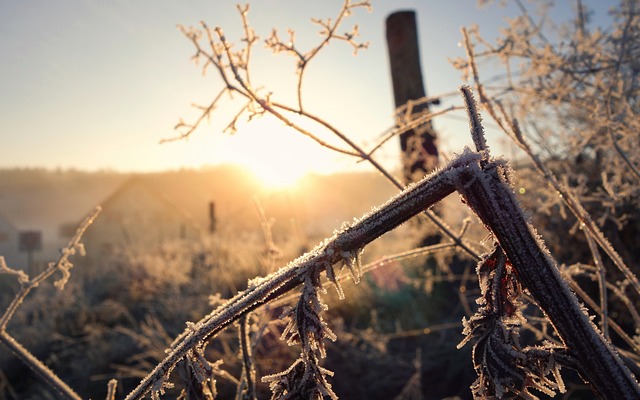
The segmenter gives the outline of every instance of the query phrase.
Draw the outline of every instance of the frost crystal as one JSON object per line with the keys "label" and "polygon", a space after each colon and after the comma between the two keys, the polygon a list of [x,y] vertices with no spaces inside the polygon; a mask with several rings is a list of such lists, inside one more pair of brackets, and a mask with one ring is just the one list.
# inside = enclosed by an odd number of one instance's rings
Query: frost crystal
{"label": "frost crystal", "polygon": [[326,376],[333,376],[333,372],[319,366],[315,357],[311,357],[306,363],[302,357],[297,360],[286,370],[280,373],[266,376],[262,378],[263,382],[270,383],[270,388],[272,392],[271,400],[294,400],[298,399],[321,400],[326,396],[334,400],[339,399],[327,381]]}
{"label": "frost crystal", "polygon": [[353,251],[344,251],[341,253],[343,260],[343,264],[348,268],[353,279],[356,284],[360,283],[360,278],[362,274],[361,254],[361,250],[355,250]]}
{"label": "frost crystal", "polygon": [[[324,343],[324,339],[335,341],[336,336],[324,320],[321,313],[328,308],[320,299],[318,291],[321,286],[319,276],[320,271],[307,271],[298,304],[283,311],[283,317],[289,320],[280,338],[290,345],[301,344],[301,356],[288,369],[283,372],[261,378],[263,382],[269,382],[272,393],[272,399],[307,399],[322,400],[324,396],[329,396],[332,400],[337,398],[326,378],[334,373],[319,366],[319,359],[326,357],[326,349]],[[327,271],[332,271],[332,267],[328,267]]]}
{"label": "frost crystal", "polygon": [[20,283],[25,283],[29,281],[28,275],[24,272],[25,271],[12,269],[8,267],[3,256],[0,256],[0,274],[6,274],[15,275]]}
{"label": "frost crystal", "polygon": [[174,387],[174,384],[165,380],[165,376],[164,378],[159,379],[154,383],[151,391],[151,395],[153,400],[161,400],[160,396],[164,394],[165,393],[165,389],[168,389]]}
{"label": "frost crystal", "polygon": [[338,294],[340,300],[344,300],[345,296],[343,289],[340,283],[335,274],[334,267],[330,262],[326,262],[324,265],[327,278],[333,285],[335,288]]}
{"label": "frost crystal", "polygon": [[[491,254],[485,255],[478,265],[477,272],[482,296],[476,301],[480,306],[476,314],[467,320],[463,320],[465,339],[457,346],[460,348],[470,341],[475,340],[473,348],[473,363],[478,377],[471,387],[475,399],[482,399],[493,397],[501,398],[508,393],[516,394],[521,398],[538,399],[527,390],[532,388],[549,395],[554,395],[555,391],[564,392],[565,390],[559,371],[560,366],[556,364],[549,346],[532,349],[522,349],[519,340],[519,328],[524,319],[521,312],[521,303],[518,298],[521,291],[510,264],[499,245]],[[553,379],[546,378],[548,374],[553,374]]]}
{"label": "frost crystal", "polygon": [[59,264],[58,268],[62,274],[62,277],[58,280],[54,282],[54,286],[60,290],[63,290],[71,275],[70,270],[73,266],[74,265],[65,259]]}

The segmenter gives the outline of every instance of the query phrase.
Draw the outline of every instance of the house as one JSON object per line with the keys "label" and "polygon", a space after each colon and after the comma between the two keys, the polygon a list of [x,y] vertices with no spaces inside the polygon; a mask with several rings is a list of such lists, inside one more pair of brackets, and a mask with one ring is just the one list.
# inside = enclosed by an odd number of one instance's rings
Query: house
{"label": "house", "polygon": [[139,177],[133,177],[122,185],[111,195],[100,204],[104,210],[86,232],[83,240],[88,257],[95,259],[123,249],[132,248],[139,250],[151,250],[166,242],[182,239],[191,240],[199,238],[206,229],[199,224],[183,209],[171,201],[163,194],[146,185],[143,179]]}

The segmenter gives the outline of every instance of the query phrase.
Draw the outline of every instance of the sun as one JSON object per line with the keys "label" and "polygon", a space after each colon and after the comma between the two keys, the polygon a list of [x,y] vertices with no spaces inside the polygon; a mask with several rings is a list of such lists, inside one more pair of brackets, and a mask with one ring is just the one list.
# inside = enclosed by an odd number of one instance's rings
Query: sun
{"label": "sun", "polygon": [[273,189],[277,190],[289,188],[293,186],[297,183],[304,177],[304,173],[294,170],[285,170],[284,167],[280,168],[270,165],[258,159],[252,158],[247,158],[241,157],[236,163],[247,169],[253,176],[259,180],[262,185],[269,189]]}
{"label": "sun", "polygon": [[241,126],[235,134],[230,137],[226,144],[226,157],[232,162],[241,165],[251,171],[260,181],[264,186],[270,189],[282,189],[292,187],[310,173],[331,173],[334,154],[314,141],[286,126],[274,117],[265,116]]}

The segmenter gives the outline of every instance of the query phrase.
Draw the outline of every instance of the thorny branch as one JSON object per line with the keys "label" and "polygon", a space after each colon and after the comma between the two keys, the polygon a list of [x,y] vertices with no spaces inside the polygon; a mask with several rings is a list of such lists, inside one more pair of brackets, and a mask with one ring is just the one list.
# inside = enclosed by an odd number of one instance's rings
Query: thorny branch
{"label": "thorny branch", "polygon": [[[501,162],[485,160],[465,171],[466,175],[456,187],[472,210],[476,213],[498,241],[515,269],[520,283],[531,293],[535,300],[548,316],[567,348],[580,363],[584,374],[596,393],[604,398],[631,398],[640,396],[640,386],[608,342],[594,327],[586,313],[561,277],[557,267],[532,226],[528,225],[509,186],[511,178],[508,170]],[[486,149],[486,142],[481,134],[481,124],[474,107],[469,107],[472,131],[480,134],[473,138],[479,151]],[[470,89],[462,87],[466,98],[470,98]],[[609,377],[607,371],[614,371],[615,377]]]}
{"label": "thorny branch", "polygon": [[[482,220],[497,240],[496,252],[485,257],[478,267],[479,275],[486,279],[483,294],[487,313],[478,318],[489,322],[490,331],[468,329],[469,339],[480,332],[479,340],[473,348],[482,350],[485,358],[476,364],[481,374],[503,372],[513,380],[505,384],[493,376],[492,389],[481,379],[476,387],[480,392],[527,394],[527,383],[540,390],[563,390],[557,364],[577,369],[603,398],[631,398],[640,395],[638,384],[605,337],[599,333],[562,279],[553,260],[517,205],[510,187],[509,170],[505,162],[490,158],[480,119],[470,89],[462,88],[469,115],[476,152],[466,151],[442,170],[430,175],[360,220],[345,226],[311,252],[265,278],[251,281],[249,287],[196,324],[192,324],[174,343],[171,352],[127,399],[141,398],[150,391],[155,397],[166,387],[169,374],[179,361],[191,357],[200,357],[199,349],[232,322],[241,320],[243,325],[249,312],[302,284],[313,293],[321,284],[317,278],[322,271],[341,294],[340,281],[334,270],[336,264],[344,263],[356,282],[362,273],[358,254],[365,245],[457,190],[469,206]],[[355,51],[366,46],[353,41],[358,29],[343,35],[336,34],[336,28],[353,7],[369,7],[368,2],[352,3],[347,0],[335,22],[316,20],[326,38],[319,46],[304,54],[295,48],[295,37],[291,31],[289,44],[284,44],[274,31],[270,39],[273,50],[289,52],[299,59],[298,108],[273,102],[252,86],[248,68],[252,47],[258,39],[246,20],[248,7],[239,7],[245,34],[246,49],[233,53],[220,28],[210,29],[202,22],[211,48],[210,52],[203,51],[199,43],[201,33],[180,27],[198,49],[194,59],[204,58],[203,73],[209,65],[217,69],[226,86],[207,106],[193,105],[202,112],[194,124],[179,122],[175,128],[183,131],[179,137],[188,137],[214,110],[216,105],[225,94],[239,94],[248,101],[228,126],[233,129],[238,118],[247,111],[249,118],[268,112],[329,149],[367,160],[399,187],[401,187],[371,156],[377,147],[367,153],[328,123],[303,109],[301,90],[304,67],[332,39],[343,40],[353,45]],[[617,324],[609,319],[606,309],[606,282],[595,241],[621,269],[633,287],[640,292],[638,282],[567,186],[560,183],[533,152],[520,131],[517,121],[509,119],[501,103],[490,100],[479,80],[472,47],[465,30],[465,43],[473,76],[482,104],[493,118],[533,160],[538,168],[588,230],[586,236],[592,252],[600,282],[601,308],[570,279],[569,283],[602,318],[602,328],[607,336],[607,323],[628,342],[634,343]],[[563,346],[520,349],[513,337],[501,337],[494,323],[513,324],[509,319],[516,314],[518,285],[522,285],[546,313],[562,340]],[[0,320],[0,339],[65,396],[74,399],[79,397],[7,333],[6,325],[26,294],[40,283],[39,276],[32,280],[0,263],[0,271],[16,275],[26,289],[23,296],[12,303]],[[292,122],[283,112],[298,114],[317,122],[340,137],[352,150],[345,150],[328,144]],[[65,259],[79,246],[80,232],[76,244],[69,246],[58,262],[47,269],[49,275],[59,268],[64,274],[59,286],[64,285],[70,266]],[[462,232],[457,235],[430,216],[453,241],[440,247],[459,246],[475,257],[479,255],[462,241]],[[524,364],[536,367],[532,373],[544,383],[543,387],[526,380],[518,369]],[[496,344],[505,358],[496,360],[486,359],[487,349]],[[617,150],[637,176],[637,171],[619,147],[613,131],[608,130]],[[110,382],[108,398],[114,398],[115,385]],[[551,370],[556,383],[544,379]],[[248,379],[252,380],[249,364],[245,363]],[[506,361],[510,371],[496,361]],[[244,347],[248,345],[244,331]]]}
{"label": "thorny branch", "polygon": [[640,283],[637,278],[625,263],[576,197],[569,188],[559,182],[555,175],[535,152],[524,136],[517,121],[509,118],[507,113],[499,101],[492,101],[480,80],[473,47],[467,30],[463,28],[462,32],[464,40],[463,42],[467,52],[469,67],[482,105],[503,131],[526,153],[545,180],[561,197],[563,201],[588,232],[596,243],[601,247],[627,279],[635,290],[640,294]]}
{"label": "thorny branch", "polygon": [[[455,191],[460,192],[464,200],[490,230],[513,267],[513,278],[527,290],[548,316],[563,342],[569,357],[567,363],[577,360],[579,370],[600,396],[607,399],[632,398],[640,395],[640,387],[620,358],[591,322],[575,296],[563,281],[555,263],[525,218],[516,201],[510,185],[509,170],[505,162],[490,158],[475,105],[468,105],[474,139],[481,152],[466,151],[442,170],[432,173],[353,224],[345,226],[310,252],[269,276],[251,281],[248,289],[240,293],[206,317],[194,324],[177,339],[169,354],[140,384],[126,399],[141,399],[146,393],[160,391],[176,363],[184,357],[191,348],[211,339],[224,328],[256,308],[281,296],[301,284],[309,285],[309,279],[324,271],[329,279],[341,291],[334,269],[335,265],[341,263],[347,266],[356,282],[360,277],[359,253],[364,246]],[[493,282],[493,303],[507,301],[494,296],[501,292],[502,278]],[[524,388],[518,389],[511,384],[500,386],[504,390],[526,390],[528,383],[539,389],[537,384],[523,380]],[[515,303],[505,303],[495,312],[514,312]],[[543,375],[551,371],[543,362],[533,373]],[[468,88],[462,88],[466,102],[474,102]],[[320,285],[316,278],[311,278],[312,286]],[[499,346],[516,346],[505,342]],[[537,357],[529,350],[529,357]],[[554,362],[562,362],[560,357]]]}
{"label": "thorny branch", "polygon": [[[367,244],[386,232],[394,228],[454,191],[450,182],[451,172],[464,167],[464,162],[458,160],[442,170],[431,175],[419,185],[414,185],[354,224],[345,226],[331,238],[318,245],[315,249],[291,263],[286,267],[264,278],[251,281],[248,289],[235,296],[222,306],[194,325],[192,330],[186,331],[179,339],[172,351],[136,389],[126,399],[139,399],[158,385],[190,348],[200,342],[211,339],[219,332],[242,315],[288,292],[304,281],[305,275],[325,271],[330,276],[336,277],[333,270],[335,264],[345,262],[355,280],[361,275],[360,267],[357,263],[359,251]],[[477,155],[468,152],[463,159],[477,159]],[[329,278],[339,288],[337,280]]]}

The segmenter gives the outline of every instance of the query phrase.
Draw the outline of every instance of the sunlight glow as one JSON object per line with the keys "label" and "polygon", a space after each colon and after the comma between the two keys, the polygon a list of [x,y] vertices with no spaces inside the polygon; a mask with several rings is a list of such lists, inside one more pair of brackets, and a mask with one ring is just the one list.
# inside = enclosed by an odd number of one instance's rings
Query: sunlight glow
{"label": "sunlight glow", "polygon": [[312,172],[321,173],[328,173],[333,172],[332,167],[334,154],[308,138],[286,126],[281,122],[272,117],[263,117],[239,127],[238,132],[230,137],[225,147],[229,153],[225,157],[230,161],[241,165],[249,169],[261,182],[266,187],[272,189],[281,189],[293,186],[306,175]]}
{"label": "sunlight glow", "polygon": [[277,190],[281,189],[285,189],[293,186],[303,178],[304,173],[301,171],[291,169],[287,171],[281,168],[280,173],[276,168],[256,159],[246,158],[243,157],[238,160],[238,163],[249,171],[254,176],[259,180],[262,185],[269,189],[273,189]]}

